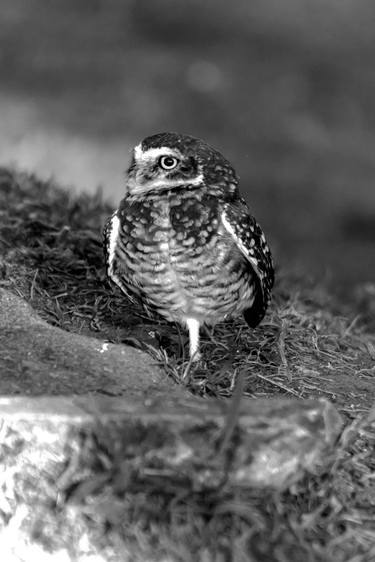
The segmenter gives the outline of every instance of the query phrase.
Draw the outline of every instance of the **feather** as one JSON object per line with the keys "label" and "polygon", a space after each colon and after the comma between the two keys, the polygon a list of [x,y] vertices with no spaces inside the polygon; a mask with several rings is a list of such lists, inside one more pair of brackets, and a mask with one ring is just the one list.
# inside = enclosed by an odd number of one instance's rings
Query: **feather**
{"label": "feather", "polygon": [[270,300],[271,292],[274,281],[274,271],[271,253],[262,230],[260,226],[250,212],[244,199],[238,198],[236,201],[228,203],[224,206],[221,216],[221,220],[225,230],[232,238],[238,248],[247,261],[255,275],[257,281],[255,299],[252,307],[244,311],[245,320],[251,327],[255,327],[263,318]]}

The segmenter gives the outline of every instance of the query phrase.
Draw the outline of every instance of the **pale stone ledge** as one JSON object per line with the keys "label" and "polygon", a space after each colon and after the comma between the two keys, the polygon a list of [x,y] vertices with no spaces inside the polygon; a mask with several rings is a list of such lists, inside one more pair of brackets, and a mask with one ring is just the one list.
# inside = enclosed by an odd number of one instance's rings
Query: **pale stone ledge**
{"label": "pale stone ledge", "polygon": [[119,509],[134,494],[152,489],[162,493],[164,489],[208,490],[225,485],[245,489],[251,487],[270,487],[281,490],[301,477],[306,471],[315,472],[323,465],[341,429],[341,418],[329,402],[278,399],[242,400],[237,424],[226,449],[221,448],[227,420],[226,406],[216,401],[183,396],[170,398],[163,392],[150,399],[132,396],[131,400],[95,396],[69,397],[0,397],[0,547],[7,560],[29,560],[34,551],[38,560],[54,559],[65,561],[137,560],[134,549],[126,557],[122,546],[120,558],[107,543],[103,529],[106,516],[103,512],[103,495]]}

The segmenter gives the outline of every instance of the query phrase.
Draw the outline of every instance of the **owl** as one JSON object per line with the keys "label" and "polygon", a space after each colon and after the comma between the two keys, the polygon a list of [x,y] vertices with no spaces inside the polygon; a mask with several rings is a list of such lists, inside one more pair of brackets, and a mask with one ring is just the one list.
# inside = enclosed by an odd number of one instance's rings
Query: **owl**
{"label": "owl", "polygon": [[106,224],[104,232],[104,245],[107,275],[130,298],[140,300],[148,312],[156,311],[168,321],[176,322],[187,328],[189,335],[189,349],[192,362],[200,358],[199,346],[200,326],[205,325],[212,326],[219,322],[242,313],[249,326],[255,328],[263,318],[269,303],[274,280],[274,272],[271,253],[262,230],[239,192],[239,180],[233,167],[219,152],[200,139],[167,131],[148,137],[134,148],[126,177],[124,198]]}

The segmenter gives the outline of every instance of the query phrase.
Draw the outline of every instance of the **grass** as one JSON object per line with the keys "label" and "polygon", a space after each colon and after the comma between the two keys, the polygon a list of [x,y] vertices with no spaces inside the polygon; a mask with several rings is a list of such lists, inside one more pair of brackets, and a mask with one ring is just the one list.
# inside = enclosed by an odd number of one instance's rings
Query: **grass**
{"label": "grass", "polygon": [[[355,424],[348,427],[336,449],[330,471],[314,476],[310,475],[292,488],[281,493],[252,489],[245,491],[226,486],[220,488],[198,492],[182,486],[174,486],[172,481],[134,479],[121,487],[117,485],[117,498],[108,489],[109,485],[116,488],[116,479],[108,482],[101,494],[104,506],[116,505],[118,510],[110,522],[114,528],[120,528],[124,538],[139,549],[144,545],[144,557],[153,543],[156,560],[168,553],[173,560],[261,560],[297,562],[305,559],[309,561],[357,561],[372,560],[375,553],[375,526],[372,515],[375,504],[375,489],[372,477],[375,465],[372,452],[375,442],[374,427]],[[86,502],[86,509],[90,510],[90,502]],[[128,494],[129,489],[136,490],[133,494]]]}
{"label": "grass", "polygon": [[[203,363],[187,372],[187,334],[160,319],[147,317],[141,307],[130,303],[106,282],[101,245],[101,227],[112,210],[100,196],[75,195],[34,177],[2,168],[0,175],[0,284],[26,299],[50,323],[72,332],[87,334],[104,340],[138,346],[151,353],[174,380],[198,395],[230,398],[237,384],[250,397],[286,395],[302,398],[325,397],[335,404],[346,420],[347,426],[325,469],[320,474],[308,475],[299,483],[282,492],[250,489],[245,492],[226,485],[219,488],[197,492],[184,485],[150,479],[146,481],[135,475],[126,483],[111,469],[98,488],[94,486],[80,495],[76,489],[75,508],[100,523],[107,529],[106,542],[121,551],[130,542],[139,553],[139,561],[152,554],[154,560],[244,560],[365,562],[375,559],[375,526],[373,515],[375,505],[374,462],[375,426],[367,416],[375,391],[375,337],[367,332],[368,318],[359,310],[351,310],[315,282],[279,272],[272,305],[267,317],[257,329],[250,331],[241,319],[224,322],[202,337]],[[99,513],[91,513],[94,498],[102,507]]]}

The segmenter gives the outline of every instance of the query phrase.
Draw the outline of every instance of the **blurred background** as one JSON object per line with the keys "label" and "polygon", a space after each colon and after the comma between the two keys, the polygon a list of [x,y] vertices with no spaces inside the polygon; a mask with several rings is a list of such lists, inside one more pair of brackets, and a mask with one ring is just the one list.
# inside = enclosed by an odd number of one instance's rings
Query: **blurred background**
{"label": "blurred background", "polygon": [[155,0],[0,0],[0,165],[12,164],[78,190],[94,191],[101,185],[105,197],[115,203],[123,196],[123,173],[129,161],[129,150],[145,136],[168,129],[202,137],[232,161],[241,178],[242,191],[269,238],[278,263],[285,270],[295,270],[325,279],[334,290],[352,292],[358,284],[375,280],[375,2],[365,0]]}

